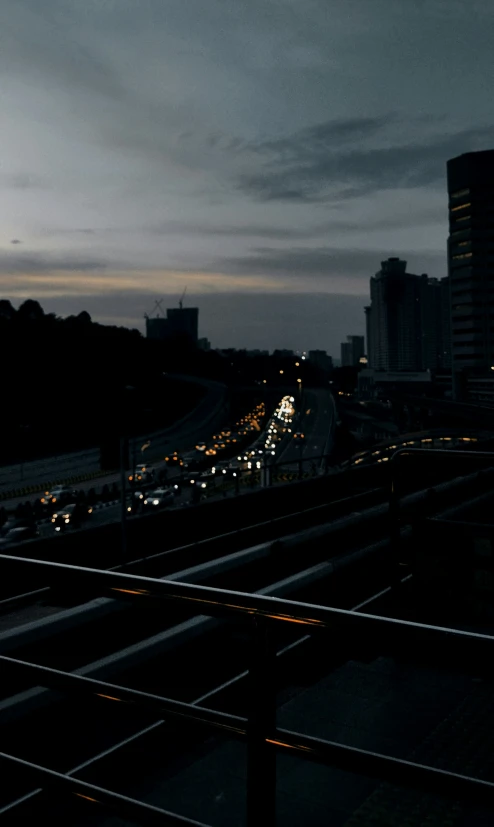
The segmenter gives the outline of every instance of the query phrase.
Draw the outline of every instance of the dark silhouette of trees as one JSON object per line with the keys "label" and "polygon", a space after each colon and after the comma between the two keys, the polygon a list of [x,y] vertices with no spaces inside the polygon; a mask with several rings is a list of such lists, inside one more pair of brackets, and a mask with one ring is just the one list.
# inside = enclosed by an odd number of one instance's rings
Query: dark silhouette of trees
{"label": "dark silhouette of trees", "polygon": [[205,390],[201,385],[177,380],[172,374],[181,374],[223,382],[230,387],[233,407],[236,399],[265,399],[268,391],[275,397],[278,387],[297,389],[297,378],[302,378],[303,386],[325,384],[328,380],[310,362],[291,357],[252,355],[245,351],[203,352],[186,336],[177,335],[165,341],[147,340],[137,330],[94,323],[86,311],[64,318],[44,312],[38,301],[27,299],[16,310],[8,300],[0,301],[0,344],[3,355],[1,383],[3,405],[0,438],[1,463],[23,462],[33,457],[98,446],[107,446],[111,468],[118,464],[118,443],[120,435],[141,435],[169,426],[197,405]]}

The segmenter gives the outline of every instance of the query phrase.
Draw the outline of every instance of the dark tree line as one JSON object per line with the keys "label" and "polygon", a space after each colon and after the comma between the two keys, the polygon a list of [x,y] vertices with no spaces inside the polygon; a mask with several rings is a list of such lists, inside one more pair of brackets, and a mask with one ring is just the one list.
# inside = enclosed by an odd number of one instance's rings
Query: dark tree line
{"label": "dark tree line", "polygon": [[87,312],[65,318],[45,313],[37,301],[27,300],[16,310],[4,299],[0,304],[0,323],[2,411],[0,441],[1,464],[64,451],[96,446],[106,439],[123,431],[141,433],[168,426],[197,404],[205,390],[193,384],[176,383],[164,376],[163,354],[136,330],[94,323]]}
{"label": "dark tree line", "polygon": [[95,323],[86,311],[64,318],[45,312],[38,301],[28,299],[15,309],[8,300],[0,300],[0,323],[2,412],[0,435],[0,464],[102,445],[122,433],[141,434],[170,425],[194,407],[205,392],[201,386],[177,381],[165,374],[182,374],[224,382],[232,389],[232,398],[241,393],[241,387],[259,388],[256,398],[262,398],[266,391],[276,392],[278,386],[297,388],[297,378],[302,378],[304,386],[324,383],[328,379],[308,362],[298,361],[297,357],[251,356],[246,351],[232,350],[221,353],[201,350],[185,336],[178,335],[164,342],[145,339],[138,330]]}

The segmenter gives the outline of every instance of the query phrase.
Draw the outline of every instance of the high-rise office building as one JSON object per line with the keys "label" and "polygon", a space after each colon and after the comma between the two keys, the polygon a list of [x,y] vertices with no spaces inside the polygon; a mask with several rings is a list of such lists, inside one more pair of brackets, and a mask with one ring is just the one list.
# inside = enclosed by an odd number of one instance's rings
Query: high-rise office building
{"label": "high-rise office building", "polygon": [[349,335],[347,338],[347,342],[341,344],[341,367],[355,366],[358,365],[360,360],[364,355],[364,350],[365,346],[364,341],[364,336],[356,335]]}
{"label": "high-rise office building", "polygon": [[371,305],[365,308],[366,319],[367,353],[370,366],[376,370],[393,371],[421,371],[429,369],[437,372],[450,367],[449,311],[449,278],[439,279],[429,278],[426,273],[419,276],[406,272],[406,261],[393,257],[381,263],[381,269],[370,281]]}
{"label": "high-rise office building", "polygon": [[325,372],[329,372],[333,369],[333,365],[332,358],[325,350],[310,350],[308,353],[308,360],[321,370]]}
{"label": "high-rise office building", "polygon": [[449,208],[448,266],[451,294],[451,324],[453,387],[455,398],[461,398],[465,395],[468,377],[480,376],[489,372],[494,363],[494,149],[463,154],[447,161],[447,179]]}
{"label": "high-rise office building", "polygon": [[423,274],[420,278],[421,286],[419,302],[421,313],[421,345],[422,349],[421,362],[422,369],[429,369],[436,372],[442,372],[451,370],[450,312],[449,285],[448,276],[440,280]]}
{"label": "high-rise office building", "polygon": [[406,272],[407,262],[396,257],[392,257],[381,263],[381,269],[370,280],[371,306],[367,314],[371,360],[371,366],[378,370],[396,371],[401,370],[412,371],[421,370],[422,364],[421,321],[420,295],[421,291],[421,278]]}
{"label": "high-rise office building", "polygon": [[166,319],[162,317],[146,317],[146,332],[147,338],[165,340],[180,334],[184,335],[190,340],[196,344],[198,343],[198,308],[167,308],[166,313]]}

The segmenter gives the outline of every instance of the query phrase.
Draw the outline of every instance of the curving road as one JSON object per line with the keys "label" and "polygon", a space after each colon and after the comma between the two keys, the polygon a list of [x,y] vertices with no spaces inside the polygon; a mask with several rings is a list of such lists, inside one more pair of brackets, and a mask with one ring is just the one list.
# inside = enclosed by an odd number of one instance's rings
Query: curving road
{"label": "curving road", "polygon": [[[226,386],[220,383],[191,377],[170,375],[171,378],[200,384],[207,388],[207,393],[198,406],[184,418],[169,428],[141,437],[136,437],[137,462],[139,462],[140,446],[147,437],[151,438],[151,444],[145,453],[146,461],[161,459],[168,450],[181,450],[192,442],[209,437],[212,431],[223,414],[226,397]],[[98,447],[87,450],[49,457],[24,463],[0,467],[0,491],[26,486],[42,484],[53,479],[62,479],[98,471],[100,467],[100,452]],[[118,481],[118,474],[110,474],[99,483]],[[87,487],[91,487],[95,482],[90,482]]]}

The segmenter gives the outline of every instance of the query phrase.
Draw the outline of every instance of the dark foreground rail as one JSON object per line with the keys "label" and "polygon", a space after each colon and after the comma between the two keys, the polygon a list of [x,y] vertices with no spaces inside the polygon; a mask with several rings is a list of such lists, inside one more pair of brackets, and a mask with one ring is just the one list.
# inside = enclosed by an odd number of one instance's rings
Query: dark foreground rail
{"label": "dark foreground rail", "polygon": [[[271,645],[271,626],[275,621],[306,626],[314,630],[333,630],[354,653],[380,649],[421,657],[424,650],[449,654],[454,662],[493,672],[494,638],[484,635],[269,597],[135,576],[0,555],[0,562],[7,559],[26,569],[48,570],[68,590],[104,595],[154,609],[163,609],[171,601],[212,616],[244,618],[251,627],[253,643],[250,664],[250,711],[247,719],[89,679],[4,657],[0,661],[5,668],[29,674],[35,682],[70,693],[95,695],[110,703],[117,701],[141,706],[155,713],[194,723],[246,741],[248,750],[247,809],[249,825],[274,825],[275,813],[276,752],[280,751],[417,789],[435,792],[457,801],[462,799],[494,807],[494,784],[465,776],[277,728],[275,724],[275,682],[273,678],[274,652]],[[146,824],[198,824],[190,819],[160,810],[2,753],[1,760],[22,770],[43,786],[54,786],[93,804],[102,804]]]}

